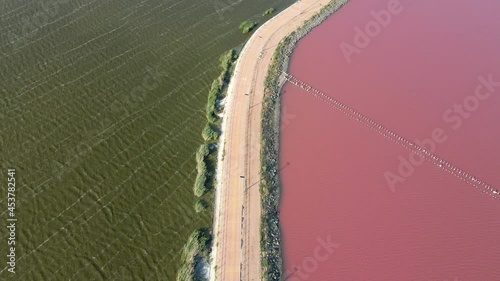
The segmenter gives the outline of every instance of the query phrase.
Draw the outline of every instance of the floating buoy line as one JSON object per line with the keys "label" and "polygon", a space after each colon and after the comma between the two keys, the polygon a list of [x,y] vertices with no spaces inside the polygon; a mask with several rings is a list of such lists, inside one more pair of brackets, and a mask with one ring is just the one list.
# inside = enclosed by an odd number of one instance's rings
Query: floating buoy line
{"label": "floating buoy line", "polygon": [[458,167],[449,162],[432,152],[403,137],[355,110],[335,99],[316,89],[310,85],[287,73],[283,72],[285,80],[306,91],[323,102],[340,111],[357,122],[362,124],[372,130],[378,133],[388,139],[402,146],[409,151],[414,153],[429,162],[433,164],[440,169],[456,177],[460,180],[488,195],[495,199],[500,195],[500,191],[489,184]]}

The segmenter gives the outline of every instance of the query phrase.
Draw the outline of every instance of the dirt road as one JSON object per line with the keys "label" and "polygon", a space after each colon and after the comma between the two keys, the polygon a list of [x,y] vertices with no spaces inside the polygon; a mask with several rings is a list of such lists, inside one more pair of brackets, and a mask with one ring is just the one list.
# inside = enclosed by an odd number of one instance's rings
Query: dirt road
{"label": "dirt road", "polygon": [[260,175],[260,162],[261,118],[264,83],[274,52],[279,42],[319,11],[330,0],[300,0],[279,14],[256,30],[240,54],[228,91],[225,114],[222,126],[221,146],[219,156],[214,232],[215,236],[213,255],[213,268],[210,280],[226,281],[251,280],[261,280],[260,230],[261,208],[259,187]]}

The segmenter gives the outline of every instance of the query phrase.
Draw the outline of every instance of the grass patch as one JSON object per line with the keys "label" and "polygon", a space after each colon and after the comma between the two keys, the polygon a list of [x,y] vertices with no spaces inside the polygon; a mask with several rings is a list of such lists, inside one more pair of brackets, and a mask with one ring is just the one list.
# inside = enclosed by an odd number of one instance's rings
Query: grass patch
{"label": "grass patch", "polygon": [[245,34],[253,30],[258,23],[254,21],[243,21],[240,25],[239,27],[242,31]]}

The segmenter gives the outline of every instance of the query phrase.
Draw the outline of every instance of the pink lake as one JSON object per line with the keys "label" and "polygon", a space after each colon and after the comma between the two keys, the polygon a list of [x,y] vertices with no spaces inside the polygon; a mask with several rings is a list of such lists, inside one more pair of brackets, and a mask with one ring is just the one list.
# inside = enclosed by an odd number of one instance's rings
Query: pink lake
{"label": "pink lake", "polygon": [[[286,276],[288,281],[306,280],[323,281],[500,281],[500,199],[468,184],[428,162],[416,167],[412,174],[390,187],[385,176],[389,172],[397,175],[401,157],[408,159],[409,151],[357,122],[296,86],[286,83],[282,100],[282,124],[280,162],[291,164],[281,171],[282,191],[281,218]],[[400,13],[392,15],[390,22],[364,46],[350,56],[350,64],[339,46],[344,42],[354,46],[355,27],[363,28],[374,19],[371,11],[387,10],[389,0],[360,1],[351,0],[347,5],[301,40],[293,54],[289,70],[291,74],[411,141],[432,138],[432,130],[441,129],[443,142],[436,144],[435,153],[447,161],[500,190],[500,18],[500,0],[467,0],[401,1]],[[320,246],[329,239],[335,246],[331,254]],[[496,81],[496,86],[483,87],[479,77]],[[478,88],[483,100],[473,99]]]}

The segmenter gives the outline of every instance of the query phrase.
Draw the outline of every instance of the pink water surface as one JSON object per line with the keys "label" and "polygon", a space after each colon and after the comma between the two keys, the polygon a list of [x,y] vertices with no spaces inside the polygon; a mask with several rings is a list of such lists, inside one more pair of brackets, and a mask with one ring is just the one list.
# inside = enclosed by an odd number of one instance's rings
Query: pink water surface
{"label": "pink water surface", "polygon": [[[467,184],[429,163],[421,164],[403,183],[397,183],[393,192],[383,175],[387,172],[397,174],[400,156],[408,159],[409,151],[357,122],[288,82],[284,87],[280,161],[291,164],[281,171],[282,189],[281,218],[286,273],[289,281],[303,280],[366,281],[500,281],[500,201]],[[339,46],[343,41],[354,46],[355,26],[362,28],[374,18],[370,12],[386,9],[389,0],[352,1],[299,42],[291,60],[290,73],[332,97],[339,100],[409,140],[430,139],[433,130],[440,127],[448,138],[436,147],[436,154],[473,175],[500,189],[500,86],[459,124],[443,120],[443,114],[475,93],[481,75],[500,82],[500,0],[467,0],[401,1],[402,9],[359,54],[353,54],[349,64]],[[331,254],[321,249],[321,238],[339,244]]]}

